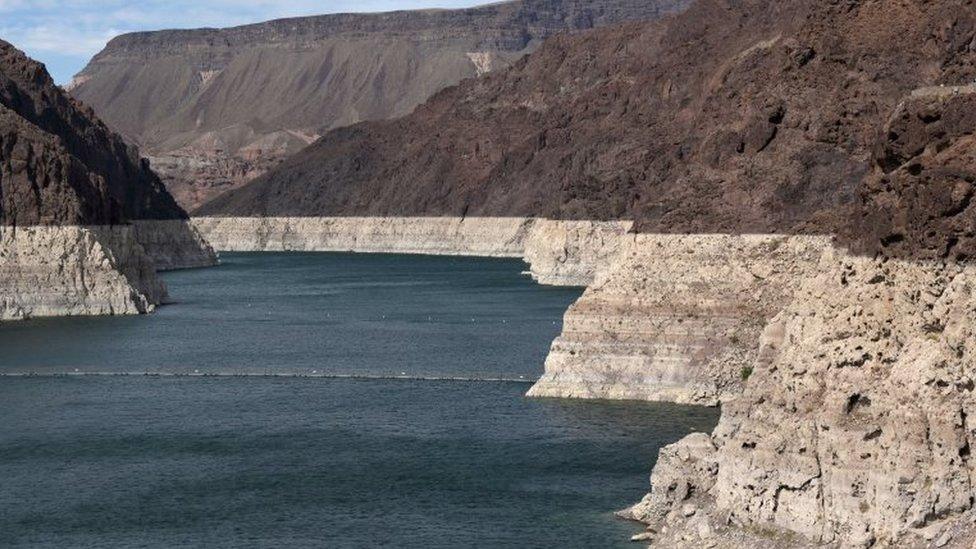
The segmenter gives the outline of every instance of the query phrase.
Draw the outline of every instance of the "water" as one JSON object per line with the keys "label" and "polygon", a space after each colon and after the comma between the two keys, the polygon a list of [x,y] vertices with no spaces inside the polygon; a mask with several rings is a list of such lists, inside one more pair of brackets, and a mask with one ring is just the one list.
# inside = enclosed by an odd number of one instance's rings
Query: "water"
{"label": "water", "polygon": [[[338,254],[225,254],[221,268],[166,274],[172,293],[181,301],[147,317],[48,320],[0,326],[0,374],[43,374],[0,378],[0,546],[45,547],[624,547],[636,528],[610,514],[641,497],[658,448],[692,431],[711,429],[718,415],[714,410],[670,405],[525,399],[526,380],[539,376],[549,342],[559,332],[561,315],[581,291],[538,286],[518,273],[525,265],[515,260]],[[222,377],[181,377],[194,374],[258,374]],[[313,377],[265,377],[265,373]],[[314,377],[352,374],[358,378]],[[182,375],[156,377],[144,372]]]}

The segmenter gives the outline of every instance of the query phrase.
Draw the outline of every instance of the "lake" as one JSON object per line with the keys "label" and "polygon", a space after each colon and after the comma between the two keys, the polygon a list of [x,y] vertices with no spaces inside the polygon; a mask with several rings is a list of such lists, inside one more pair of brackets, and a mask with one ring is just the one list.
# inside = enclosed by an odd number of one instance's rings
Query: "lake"
{"label": "lake", "polygon": [[582,289],[539,286],[520,273],[526,266],[519,260],[395,255],[226,253],[219,268],[164,273],[175,303],[142,317],[46,319],[0,325],[0,534],[0,545],[31,547],[459,547],[628,547],[628,537],[641,529],[611,515],[643,496],[658,449],[690,432],[712,429],[718,410],[664,404],[525,399],[523,394],[540,373],[550,342],[560,331],[562,315]]}

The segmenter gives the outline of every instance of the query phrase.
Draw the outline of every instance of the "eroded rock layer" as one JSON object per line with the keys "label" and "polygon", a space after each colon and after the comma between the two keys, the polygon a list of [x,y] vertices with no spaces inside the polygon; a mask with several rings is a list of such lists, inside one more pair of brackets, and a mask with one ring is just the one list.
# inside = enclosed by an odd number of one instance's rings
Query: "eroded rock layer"
{"label": "eroded rock layer", "polygon": [[0,320],[8,320],[47,316],[72,316],[147,313],[166,299],[166,288],[156,276],[156,267],[136,239],[132,227],[118,226],[60,226],[0,227]]}
{"label": "eroded rock layer", "polygon": [[531,275],[542,283],[583,287],[592,281],[600,267],[618,252],[623,238],[631,226],[630,222],[606,222],[558,221],[528,218],[416,218],[404,217],[382,218],[250,218],[203,217],[192,220],[199,232],[219,250],[232,251],[347,251],[371,253],[400,253],[524,258],[531,266]]}
{"label": "eroded rock layer", "polygon": [[128,34],[115,38],[81,72],[70,87],[72,94],[93,106],[110,125],[139,144],[183,205],[192,209],[218,193],[246,182],[307,145],[327,130],[359,122],[404,115],[444,87],[507,66],[557,32],[588,29],[624,21],[652,19],[686,5],[687,0],[516,0],[467,9],[405,11],[386,13],[329,15],[288,19],[224,29],[171,30]]}
{"label": "eroded rock layer", "polygon": [[797,281],[808,275],[829,243],[829,238],[769,235],[636,235],[625,236],[616,256],[566,313],[562,332],[552,345],[542,378],[529,390],[529,396],[644,400],[712,404],[738,393],[755,357],[762,326],[788,302]]}
{"label": "eroded rock layer", "polygon": [[217,265],[217,255],[215,251],[195,226],[186,220],[138,220],[131,223],[134,237],[144,249],[158,270],[174,270],[207,267]]}
{"label": "eroded rock layer", "polygon": [[[976,271],[972,266],[918,261],[871,259],[835,251],[824,255],[816,272],[804,279],[789,305],[765,328],[755,369],[741,396],[724,405],[722,419],[712,436],[698,435],[664,452],[652,478],[653,492],[631,513],[657,525],[670,523],[670,533],[660,538],[664,545],[683,540],[701,542],[696,521],[710,521],[713,529],[733,524],[742,530],[780,535],[799,534],[813,543],[839,543],[845,546],[921,546],[940,539],[945,546],[960,529],[960,518],[973,508],[971,444],[976,433],[969,418],[973,409],[973,315],[976,310]],[[680,510],[686,506],[703,509],[699,519],[689,519]]]}

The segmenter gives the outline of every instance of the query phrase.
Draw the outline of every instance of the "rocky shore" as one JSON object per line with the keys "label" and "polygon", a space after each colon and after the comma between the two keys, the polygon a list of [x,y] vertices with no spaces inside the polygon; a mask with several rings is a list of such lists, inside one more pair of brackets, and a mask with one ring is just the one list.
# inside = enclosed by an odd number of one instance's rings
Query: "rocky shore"
{"label": "rocky shore", "polygon": [[70,98],[53,82],[44,67],[0,39],[0,320],[47,316],[147,313],[166,299],[166,289],[156,275],[157,270],[216,265],[217,257],[188,221],[186,213],[175,202],[136,150],[107,128],[89,109]]}
{"label": "rocky shore", "polygon": [[586,286],[594,279],[599,268],[617,253],[631,222],[561,221],[529,218],[393,217],[198,217],[192,221],[203,237],[219,251],[315,251],[457,255],[493,257],[521,257],[530,264],[530,274],[541,283],[570,286]]}
{"label": "rocky shore", "polygon": [[13,320],[33,317],[54,316],[137,314],[150,312],[167,298],[165,286],[157,277],[155,264],[136,240],[133,228],[124,226],[0,227],[0,320]]}
{"label": "rocky shore", "polygon": [[343,251],[524,257],[536,278],[544,283],[588,285],[586,292],[566,314],[563,332],[552,346],[543,375],[529,396],[652,400],[723,405],[722,421],[712,434],[695,434],[663,450],[653,473],[651,494],[623,515],[650,525],[645,539],[667,547],[796,547],[832,544],[844,547],[891,546],[961,546],[971,540],[971,428],[966,414],[972,403],[971,313],[976,302],[972,268],[960,262],[855,255],[826,236],[768,235],[673,235],[631,234],[629,222],[587,222],[518,218],[201,218],[193,223],[217,249],[245,251]]}
{"label": "rocky shore", "polygon": [[904,547],[969,547],[973,539],[971,445],[974,434],[968,414],[973,405],[972,316],[975,284],[973,267],[950,263],[870,259],[828,249],[811,275],[802,280],[791,301],[763,330],[754,371],[740,396],[725,403],[720,424],[711,435],[695,434],[663,450],[653,473],[651,494],[624,515],[651,524],[654,540],[667,547],[736,546],[778,547],[834,544],[843,547],[895,546]]}
{"label": "rocky shore", "polygon": [[765,325],[790,299],[796,282],[811,274],[830,244],[828,237],[768,235],[659,235],[640,234],[623,237],[617,254],[565,315],[562,334],[554,341],[546,362],[544,375],[529,392],[529,396],[644,400],[713,405],[740,392],[742,381],[755,359],[759,335]]}

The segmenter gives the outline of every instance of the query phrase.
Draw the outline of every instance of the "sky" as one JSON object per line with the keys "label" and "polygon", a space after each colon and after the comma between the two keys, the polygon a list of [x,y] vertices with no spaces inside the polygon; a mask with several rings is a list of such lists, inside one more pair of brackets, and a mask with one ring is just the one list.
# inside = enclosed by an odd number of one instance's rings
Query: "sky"
{"label": "sky", "polygon": [[57,83],[66,84],[113,36],[132,31],[177,28],[226,27],[284,17],[330,13],[380,11],[437,7],[448,8],[464,7],[487,3],[483,0],[0,0],[0,38],[12,43],[46,65]]}

